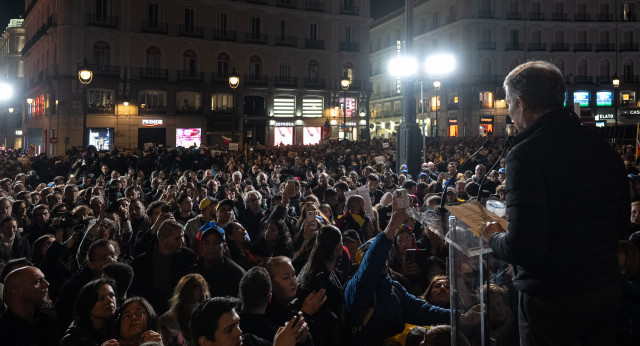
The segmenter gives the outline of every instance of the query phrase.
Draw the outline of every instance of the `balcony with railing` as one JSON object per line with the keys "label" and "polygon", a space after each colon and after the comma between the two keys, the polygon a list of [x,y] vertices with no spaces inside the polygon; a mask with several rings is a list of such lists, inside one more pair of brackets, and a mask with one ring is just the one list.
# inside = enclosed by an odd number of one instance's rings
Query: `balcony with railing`
{"label": "balcony with railing", "polygon": [[115,112],[115,107],[111,104],[96,104],[88,102],[87,107],[87,113],[94,114],[114,114]]}
{"label": "balcony with railing", "polygon": [[601,13],[597,15],[597,20],[600,22],[612,22],[613,20],[613,14],[607,13]]}
{"label": "balcony with railing", "polygon": [[639,83],[640,79],[640,77],[637,75],[623,75],[621,79],[621,82],[624,84],[635,84]]}
{"label": "balcony with railing", "polygon": [[583,51],[588,52],[593,51],[593,44],[589,43],[578,43],[574,44],[574,51],[578,52],[579,51]]}
{"label": "balcony with railing", "polygon": [[142,79],[155,80],[167,80],[168,78],[168,70],[166,69],[152,68],[140,68],[140,78]]}
{"label": "balcony with railing", "polygon": [[570,45],[567,43],[551,43],[550,47],[550,51],[569,51],[570,49]]}
{"label": "balcony with railing", "polygon": [[262,86],[266,86],[268,83],[268,76],[264,75],[249,74],[245,76],[244,80],[246,84],[247,85]]}
{"label": "balcony with railing", "polygon": [[230,106],[221,106],[214,108],[211,109],[211,113],[217,115],[226,115],[234,113],[234,109],[232,105],[228,105]]}
{"label": "balcony with railing", "polygon": [[524,44],[520,42],[507,42],[505,45],[505,50],[508,51],[523,51],[524,47]]}
{"label": "balcony with railing", "polygon": [[359,43],[357,42],[346,42],[342,41],[344,42],[340,42],[340,46],[339,49],[340,51],[359,52]]}
{"label": "balcony with railing", "polygon": [[176,105],[175,109],[177,114],[202,114],[202,107],[200,106],[186,105]]}
{"label": "balcony with railing", "polygon": [[619,44],[619,51],[622,52],[634,51],[638,51],[639,45],[636,43],[623,43]]}
{"label": "balcony with railing", "polygon": [[567,13],[552,13],[552,21],[567,21],[568,19]]}
{"label": "balcony with railing", "polygon": [[93,13],[89,13],[91,14],[87,14],[87,25],[92,26],[102,27],[109,28],[118,28],[119,24],[119,17],[115,16],[100,15]]}
{"label": "balcony with railing", "polygon": [[274,83],[276,87],[290,87],[294,88],[297,87],[297,79],[298,78],[294,77],[275,76],[274,79]]}
{"label": "balcony with railing", "polygon": [[138,108],[139,115],[140,114],[162,114],[166,113],[167,109],[166,105],[157,105],[141,104]]}
{"label": "balcony with railing", "polygon": [[529,43],[528,46],[528,50],[531,51],[546,51],[546,43]]}
{"label": "balcony with railing", "polygon": [[533,21],[543,21],[545,20],[545,16],[544,13],[534,12],[533,12],[529,14],[529,19]]}
{"label": "balcony with railing", "polygon": [[164,35],[168,34],[168,24],[166,23],[156,22],[142,21],[141,24],[141,32],[147,33],[160,34],[164,34]]}
{"label": "balcony with railing", "polygon": [[496,50],[496,42],[485,42],[481,41],[479,42],[478,43],[478,49],[481,50]]}
{"label": "balcony with railing", "polygon": [[277,36],[276,39],[276,45],[279,46],[292,47],[296,47],[297,45],[297,39],[296,37],[288,36]]}
{"label": "balcony with railing", "polygon": [[105,77],[119,77],[120,75],[121,67],[119,66],[108,65],[96,64],[92,64],[94,65],[89,65],[88,68],[96,75],[102,76]]}
{"label": "balcony with railing", "polygon": [[522,18],[522,12],[505,12],[505,18],[508,20],[521,20]]}
{"label": "balcony with railing", "polygon": [[326,81],[325,79],[315,78],[305,78],[304,83],[305,88],[312,89],[324,89],[326,85]]}
{"label": "balcony with railing", "polygon": [[229,73],[224,73],[222,74],[218,72],[213,72],[212,75],[212,81],[216,83],[228,83]]}
{"label": "balcony with railing", "polygon": [[593,84],[593,78],[592,76],[578,75],[576,76],[574,76],[574,80],[575,84]]}
{"label": "balcony with railing", "polygon": [[600,44],[596,44],[596,52],[609,51],[615,51],[615,44],[611,43],[598,43]]}
{"label": "balcony with railing", "polygon": [[320,1],[315,1],[311,0],[313,1],[306,1],[305,8],[305,10],[309,11],[320,12],[324,12],[325,10],[324,2]]}
{"label": "balcony with railing", "polygon": [[204,38],[204,28],[202,27],[190,26],[180,25],[179,30],[179,35],[183,37]]}
{"label": "balcony with railing", "polygon": [[325,42],[324,40],[312,39],[305,39],[305,48],[310,49],[325,49]]}
{"label": "balcony with railing", "polygon": [[213,39],[216,40],[221,41],[236,42],[237,40],[237,33],[236,31],[226,30],[214,29],[213,32]]}
{"label": "balcony with railing", "polygon": [[184,81],[203,82],[204,80],[204,74],[203,72],[193,71],[178,71],[178,80],[180,81]]}
{"label": "balcony with railing", "polygon": [[352,6],[347,6],[341,5],[341,12],[339,13],[346,15],[352,15],[356,16],[359,15],[359,7],[351,5]]}
{"label": "balcony with railing", "polygon": [[591,21],[591,14],[587,13],[576,13],[574,18],[576,22],[586,22]]}
{"label": "balcony with railing", "polygon": [[246,33],[245,38],[245,43],[262,44],[267,44],[268,36],[265,34]]}
{"label": "balcony with railing", "polygon": [[278,7],[289,8],[296,8],[296,0],[279,0],[277,1],[277,5]]}
{"label": "balcony with railing", "polygon": [[487,19],[491,19],[495,18],[495,11],[488,9],[480,9],[478,12],[478,17],[480,18]]}
{"label": "balcony with railing", "polygon": [[611,84],[612,82],[612,76],[608,75],[598,75],[596,78],[598,84]]}
{"label": "balcony with railing", "polygon": [[48,32],[49,28],[57,25],[57,19],[56,15],[52,15],[48,17],[46,22],[42,24],[40,28],[28,39],[23,48],[22,53],[24,56],[28,52],[33,45]]}

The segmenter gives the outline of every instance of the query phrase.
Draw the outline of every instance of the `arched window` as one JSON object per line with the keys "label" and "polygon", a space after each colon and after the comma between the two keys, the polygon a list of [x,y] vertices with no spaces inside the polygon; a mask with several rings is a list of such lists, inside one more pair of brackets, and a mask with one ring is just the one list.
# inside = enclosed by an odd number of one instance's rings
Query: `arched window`
{"label": "arched window", "polygon": [[250,57],[249,62],[249,75],[254,79],[258,80],[261,76],[261,58],[255,55]]}
{"label": "arched window", "polygon": [[152,46],[147,48],[146,53],[146,66],[148,70],[155,70],[160,69],[160,63],[161,51],[158,47],[154,46]]}
{"label": "arched window", "polygon": [[577,63],[577,69],[576,74],[577,76],[586,77],[588,74],[588,65],[586,59],[579,59]]}
{"label": "arched window", "polygon": [[216,77],[223,78],[227,78],[229,74],[230,70],[229,68],[230,62],[230,57],[227,53],[223,52],[218,54],[217,58],[218,68],[218,76]]}
{"label": "arched window", "polygon": [[110,65],[110,54],[111,50],[109,45],[103,41],[99,41],[94,44],[93,48],[94,58],[94,63],[99,66]]}
{"label": "arched window", "polygon": [[288,58],[282,58],[280,59],[279,68],[279,77],[283,79],[284,80],[288,80],[291,75],[291,69],[292,71],[291,64],[291,60]]}
{"label": "arched window", "polygon": [[308,64],[308,79],[311,81],[317,81],[319,78],[319,63],[315,60],[310,60]]}
{"label": "arched window", "polygon": [[623,66],[623,77],[624,81],[633,81],[634,75],[634,64],[632,60],[628,59],[624,61]]}
{"label": "arched window", "polygon": [[343,66],[343,73],[346,72],[346,73],[349,78],[349,79],[353,81],[353,64],[350,62],[345,62]]}
{"label": "arched window", "polygon": [[186,73],[191,75],[195,74],[195,73],[197,69],[197,54],[192,50],[186,50],[183,54],[183,68]]}
{"label": "arched window", "polygon": [[482,60],[481,67],[481,75],[486,76],[491,76],[492,74],[492,64],[490,59],[489,58],[485,58]]}
{"label": "arched window", "polygon": [[606,78],[609,79],[610,73],[610,64],[608,60],[606,59],[605,59],[600,62],[599,71],[599,75],[604,78],[604,77],[608,77]]}

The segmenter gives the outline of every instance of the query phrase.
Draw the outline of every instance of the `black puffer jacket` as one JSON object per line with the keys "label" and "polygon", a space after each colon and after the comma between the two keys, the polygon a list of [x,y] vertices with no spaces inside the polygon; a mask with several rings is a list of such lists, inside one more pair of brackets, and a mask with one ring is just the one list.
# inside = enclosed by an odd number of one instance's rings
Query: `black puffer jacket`
{"label": "black puffer jacket", "polygon": [[617,240],[624,231],[629,219],[629,188],[623,163],[611,146],[599,138],[592,130],[580,125],[578,118],[574,113],[566,110],[559,110],[545,114],[533,124],[515,136],[515,145],[507,157],[506,166],[506,180],[507,204],[509,219],[508,232],[492,236],[491,247],[499,258],[517,265],[517,274],[513,284],[520,290],[534,295],[549,296],[566,296],[590,292],[607,286],[620,280],[617,258]]}

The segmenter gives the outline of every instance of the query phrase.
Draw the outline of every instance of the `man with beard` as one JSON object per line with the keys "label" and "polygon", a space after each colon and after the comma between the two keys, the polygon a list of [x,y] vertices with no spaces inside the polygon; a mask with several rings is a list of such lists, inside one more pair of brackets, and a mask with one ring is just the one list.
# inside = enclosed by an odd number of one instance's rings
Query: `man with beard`
{"label": "man with beard", "polygon": [[5,279],[4,297],[8,308],[0,318],[0,335],[2,335],[2,344],[6,346],[31,345],[58,345],[61,338],[59,323],[56,313],[49,309],[42,309],[41,305],[50,302],[48,296],[48,288],[49,284],[40,270],[35,267],[28,266],[16,269],[9,273]]}

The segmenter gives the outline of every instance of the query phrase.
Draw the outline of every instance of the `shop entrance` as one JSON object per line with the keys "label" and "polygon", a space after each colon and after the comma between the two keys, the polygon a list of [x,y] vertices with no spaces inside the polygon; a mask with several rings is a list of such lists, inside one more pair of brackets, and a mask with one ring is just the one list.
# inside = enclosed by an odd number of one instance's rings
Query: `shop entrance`
{"label": "shop entrance", "polygon": [[166,145],[166,128],[138,128],[138,148],[143,149],[145,143],[152,143],[155,145],[163,144],[161,145]]}

